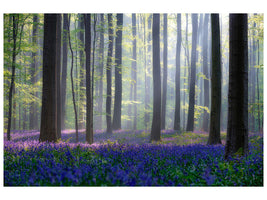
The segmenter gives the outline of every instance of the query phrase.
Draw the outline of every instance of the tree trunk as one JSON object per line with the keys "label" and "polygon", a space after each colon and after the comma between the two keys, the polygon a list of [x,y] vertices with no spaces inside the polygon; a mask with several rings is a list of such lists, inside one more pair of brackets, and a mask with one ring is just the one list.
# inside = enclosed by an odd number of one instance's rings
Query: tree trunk
{"label": "tree trunk", "polygon": [[43,142],[46,141],[51,142],[55,142],[57,139],[57,86],[56,82],[57,80],[57,61],[56,57],[57,43],[57,32],[58,14],[44,14],[44,36],[43,59],[43,87],[42,106],[41,121],[40,136],[39,141]]}
{"label": "tree trunk", "polygon": [[57,104],[56,109],[57,107],[57,139],[60,139],[61,137],[61,87],[60,83],[61,65],[61,24],[62,18],[61,14],[58,14],[57,17],[57,34],[56,39],[57,43],[56,50],[56,67],[57,65],[56,72],[56,81],[57,99],[56,97]]}
{"label": "tree trunk", "polygon": [[107,66],[106,70],[107,84],[107,88],[106,107],[106,114],[107,132],[108,134],[112,134],[111,113],[111,109],[112,93],[112,88],[111,90],[112,82],[112,72],[111,74],[112,68],[111,69],[112,65],[113,45],[113,29],[112,14],[108,14],[108,42],[109,40],[108,47]]}
{"label": "tree trunk", "polygon": [[76,143],[78,143],[79,139],[78,134],[78,118],[76,105],[75,94],[74,88],[73,73],[73,66],[74,58],[73,51],[71,43],[70,32],[70,21],[71,15],[70,15],[68,20],[68,24],[67,28],[68,28],[67,32],[69,44],[69,46],[71,54],[71,70],[70,74],[71,78],[72,97],[74,110],[75,120],[76,139]]}
{"label": "tree trunk", "polygon": [[116,35],[116,39],[115,63],[115,93],[114,106],[113,125],[113,129],[116,130],[121,129],[121,113],[122,93],[122,65],[121,67],[122,61],[122,38],[123,18],[123,14],[117,14],[117,28]]}
{"label": "tree trunk", "polygon": [[[101,58],[100,63],[99,69],[100,73],[99,88],[99,97],[100,97],[98,101],[98,110],[100,114],[98,123],[101,130],[102,128],[102,118],[103,96],[103,79],[104,61],[104,30],[103,28],[100,34],[100,60]],[[104,27],[104,14],[101,14],[100,17],[101,22],[101,26]]]}
{"label": "tree trunk", "polygon": [[62,68],[61,87],[61,125],[62,130],[63,130],[67,127],[65,127],[66,105],[66,87],[67,71],[68,45],[67,33],[68,27],[68,14],[63,14],[63,46],[62,50],[63,52]]}
{"label": "tree trunk", "polygon": [[[208,108],[209,108],[209,95],[210,97],[209,90],[209,82],[208,57],[208,30],[209,14],[205,14],[204,20],[203,35],[203,72],[205,77],[204,82],[204,106]],[[206,132],[208,131],[209,117],[209,112],[208,114],[207,110],[204,110],[204,114],[203,119],[202,129]]]}
{"label": "tree trunk", "polygon": [[78,38],[80,42],[79,47],[80,68],[80,73],[79,77],[80,81],[80,91],[79,112],[79,116],[78,127],[81,129],[85,128],[84,127],[84,116],[85,112],[83,111],[84,109],[84,103],[86,99],[85,96],[85,89],[83,88],[86,88],[85,73],[85,68],[84,63],[85,65],[84,50],[84,20],[82,14],[80,14],[79,19],[78,25],[78,29],[81,30],[78,34]]}
{"label": "tree trunk", "polygon": [[[29,128],[32,129],[37,129],[37,106],[35,101],[30,103],[30,111]],[[36,56],[37,55],[36,50],[33,50],[32,53],[31,58],[32,56],[31,69],[31,81],[34,88],[37,81],[36,73],[37,69],[37,65]],[[35,48],[37,44],[37,39],[38,23],[39,19],[37,14],[34,14],[33,19],[32,37],[32,44]],[[37,93],[32,93],[33,96],[37,95],[35,94]]]}
{"label": "tree trunk", "polygon": [[153,59],[153,116],[151,132],[151,141],[160,141],[161,139],[161,109],[158,108],[161,108],[161,90],[160,63],[160,15],[158,14],[153,14],[152,36]]}
{"label": "tree trunk", "polygon": [[86,141],[87,143],[92,144],[93,142],[93,132],[92,125],[93,121],[92,106],[92,100],[91,81],[91,76],[90,78],[91,71],[90,67],[91,61],[91,14],[84,14],[85,32],[85,44],[86,64]]}
{"label": "tree trunk", "polygon": [[211,91],[211,107],[210,128],[208,142],[209,145],[217,144],[221,144],[220,131],[220,123],[221,101],[221,64],[220,43],[220,33],[219,18],[219,14],[211,14],[212,44],[212,70]]}
{"label": "tree trunk", "polygon": [[230,52],[229,75],[229,81],[228,104],[228,118],[227,137],[225,151],[225,158],[227,159],[237,152],[243,155],[247,155],[249,150],[248,149],[248,38],[248,33],[247,14],[230,14],[229,43]]}
{"label": "tree trunk", "polygon": [[166,112],[166,108],[167,90],[167,76],[168,68],[167,70],[168,60],[168,37],[167,26],[168,28],[167,21],[167,14],[164,14],[164,18],[163,39],[164,43],[163,52],[163,80],[162,97],[162,101],[161,125],[161,129],[165,129],[165,124]]}
{"label": "tree trunk", "polygon": [[151,72],[151,64],[152,66],[151,59],[151,31],[152,21],[151,23],[152,17],[152,13],[148,18],[148,24],[147,28],[148,30],[148,38],[147,43],[148,49],[147,54],[148,60],[147,60],[146,81],[145,88],[146,86],[145,101],[145,117],[144,119],[145,127],[146,131],[150,120],[149,108],[150,98],[150,84],[151,80],[150,76]]}
{"label": "tree trunk", "polygon": [[181,14],[177,14],[177,35],[176,54],[176,66],[175,85],[175,107],[174,126],[174,130],[177,130],[179,133],[180,131],[181,126],[180,123],[180,60],[181,42],[182,39],[181,34]]}
{"label": "tree trunk", "polygon": [[198,15],[196,14],[192,14],[192,33],[193,31],[192,38],[192,43],[191,62],[191,72],[190,81],[189,100],[189,104],[188,115],[187,126],[186,130],[189,131],[193,131],[194,129],[194,116],[195,98],[195,88],[196,70],[196,51],[197,35],[198,17]]}

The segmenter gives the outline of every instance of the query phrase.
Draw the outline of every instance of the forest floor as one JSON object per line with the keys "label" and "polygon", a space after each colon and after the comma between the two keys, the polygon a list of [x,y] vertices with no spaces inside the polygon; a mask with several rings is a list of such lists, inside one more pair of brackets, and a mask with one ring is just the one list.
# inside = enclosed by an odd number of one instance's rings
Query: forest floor
{"label": "forest floor", "polygon": [[163,130],[161,134],[162,138],[161,142],[153,143],[149,143],[150,131],[136,131],[124,130],[114,131],[113,135],[108,135],[102,131],[96,130],[94,134],[94,144],[90,145],[85,143],[85,135],[84,130],[80,130],[79,135],[79,143],[75,143],[75,130],[66,130],[62,132],[62,139],[56,143],[38,143],[39,131],[14,131],[11,135],[13,141],[7,141],[4,135],[4,186],[66,186],[70,185],[85,186],[263,186],[263,134],[255,133],[249,133],[249,155],[246,157],[241,157],[237,154],[228,161],[224,161],[224,148],[226,133],[221,132],[222,145],[206,145],[208,137],[208,133],[202,132],[185,132],[178,134],[172,130]]}

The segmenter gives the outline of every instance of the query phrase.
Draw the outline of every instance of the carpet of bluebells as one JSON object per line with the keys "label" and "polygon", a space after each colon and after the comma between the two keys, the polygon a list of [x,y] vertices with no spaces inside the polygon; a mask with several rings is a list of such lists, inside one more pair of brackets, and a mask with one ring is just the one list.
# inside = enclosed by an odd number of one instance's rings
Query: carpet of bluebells
{"label": "carpet of bluebells", "polygon": [[79,134],[79,143],[74,143],[75,139],[75,135],[73,130],[67,130],[62,132],[62,139],[56,143],[38,143],[39,131],[16,131],[11,134],[12,141],[7,141],[5,134],[4,143],[4,185],[7,186],[263,186],[263,139],[262,134],[251,133],[249,137],[249,146],[250,152],[247,157],[240,157],[236,155],[228,161],[224,161],[224,153],[225,133],[222,133],[222,145],[215,145],[213,146],[205,145],[209,134],[201,132],[176,133],[174,130],[162,131],[162,141],[157,143],[149,143],[149,132],[145,131],[136,131],[136,132],[124,130],[116,131],[110,136],[102,131],[96,131],[94,135],[94,144],[90,145],[85,143],[85,135],[83,129]]}

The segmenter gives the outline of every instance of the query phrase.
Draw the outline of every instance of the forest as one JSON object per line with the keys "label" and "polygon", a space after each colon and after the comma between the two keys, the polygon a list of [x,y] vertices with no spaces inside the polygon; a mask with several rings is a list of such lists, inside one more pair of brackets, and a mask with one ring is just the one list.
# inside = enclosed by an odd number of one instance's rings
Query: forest
{"label": "forest", "polygon": [[264,15],[260,13],[219,14],[215,13],[69,13],[58,14],[5,13],[3,17],[3,58],[3,96],[4,174],[4,186],[263,186],[263,77]]}

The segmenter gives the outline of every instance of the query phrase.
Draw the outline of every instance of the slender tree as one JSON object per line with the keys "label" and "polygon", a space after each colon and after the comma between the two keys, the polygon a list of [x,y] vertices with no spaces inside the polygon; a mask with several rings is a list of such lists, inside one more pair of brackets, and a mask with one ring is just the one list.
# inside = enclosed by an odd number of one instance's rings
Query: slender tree
{"label": "slender tree", "polygon": [[[29,125],[30,129],[37,129],[37,106],[35,101],[34,101],[30,103],[30,114]],[[35,87],[34,85],[36,84],[37,80],[36,74],[37,68],[37,61],[36,57],[37,55],[37,51],[38,50],[34,49],[31,56],[32,57],[31,68],[31,81],[34,87]],[[39,19],[37,14],[34,14],[33,17],[32,37],[32,43],[33,47],[36,47],[37,45],[37,37],[38,25]],[[36,94],[34,91],[31,95],[36,96]]]}
{"label": "slender tree", "polygon": [[106,70],[107,84],[107,88],[106,107],[106,114],[107,132],[108,134],[112,134],[111,115],[111,110],[112,92],[111,88],[112,84],[112,76],[111,72],[112,68],[112,63],[113,45],[113,29],[112,14],[108,14],[108,47],[107,66]]}
{"label": "slender tree", "polygon": [[[205,77],[204,80],[204,106],[208,108],[209,108],[209,82],[208,63],[208,30],[209,14],[205,14],[204,20],[203,35],[203,73]],[[202,129],[207,132],[208,131],[209,119],[209,114],[206,109],[205,111],[204,109],[203,121],[202,125]]]}
{"label": "slender tree", "polygon": [[230,14],[229,33],[229,44],[230,52],[229,54],[230,58],[229,67],[229,80],[228,103],[228,118],[227,135],[225,151],[225,158],[227,159],[235,153],[237,152],[244,155],[248,154],[248,25],[247,14]]}
{"label": "slender tree", "polygon": [[80,83],[80,92],[79,97],[80,95],[79,108],[79,118],[78,127],[81,129],[85,128],[84,127],[84,121],[83,117],[84,115],[84,111],[83,111],[85,107],[84,106],[85,98],[86,100],[85,93],[86,84],[85,75],[85,64],[84,45],[84,19],[82,15],[83,14],[79,14],[78,29],[80,30],[78,33],[79,45],[79,49],[80,67],[80,71],[79,75]]}
{"label": "slender tree", "polygon": [[69,43],[69,46],[71,54],[71,70],[70,74],[71,78],[72,97],[73,105],[74,109],[75,121],[76,140],[76,142],[77,144],[79,140],[78,133],[78,119],[76,103],[75,95],[74,84],[73,75],[73,71],[74,63],[73,65],[74,59],[74,55],[71,43],[70,32],[70,23],[71,15],[69,15],[67,30],[68,39]]}
{"label": "slender tree", "polygon": [[56,56],[57,56],[56,52],[57,48],[57,32],[58,14],[44,14],[44,36],[43,59],[43,80],[42,105],[41,122],[40,135],[39,139],[42,143],[42,141],[55,142],[57,139],[57,89],[56,85],[57,78],[56,74],[57,70],[57,61]]}
{"label": "slender tree", "polygon": [[56,113],[57,111],[57,139],[60,139],[61,137],[61,87],[60,83],[61,65],[61,24],[62,18],[61,14],[58,14],[57,17],[57,34],[56,39],[57,43],[56,50],[56,80],[56,85],[57,99],[56,97],[57,104],[56,109],[57,107]]}
{"label": "slender tree", "polygon": [[181,126],[180,123],[180,61],[181,43],[181,22],[181,14],[177,14],[177,34],[176,53],[176,65],[175,84],[175,107],[174,126],[174,130],[180,131]]}
{"label": "slender tree", "polygon": [[91,62],[91,14],[84,14],[85,32],[85,44],[86,64],[86,142],[90,144],[94,143],[93,142],[93,129],[92,125],[93,121],[92,104],[92,99],[91,80],[91,76],[90,78],[91,70],[91,66],[90,68]]}
{"label": "slender tree", "polygon": [[198,15],[196,14],[192,14],[192,33],[193,31],[192,38],[192,42],[191,61],[191,71],[190,82],[189,99],[188,118],[187,122],[187,126],[186,130],[189,131],[193,131],[194,127],[194,116],[195,98],[195,88],[196,70],[196,49],[197,37]]}
{"label": "slender tree", "polygon": [[219,14],[211,14],[211,19],[212,41],[212,68],[211,89],[211,107],[210,128],[208,142],[209,145],[217,144],[221,144],[220,131],[220,123],[221,101],[221,64],[220,43],[220,33],[219,18]]}
{"label": "slender tree", "polygon": [[65,125],[66,107],[66,88],[67,70],[67,66],[68,48],[68,40],[67,36],[68,26],[68,14],[63,14],[63,37],[62,56],[62,65],[61,84],[61,123],[61,127],[63,131],[65,129]]}
{"label": "slender tree", "polygon": [[160,63],[160,15],[158,14],[153,14],[152,36],[153,59],[153,116],[151,132],[151,141],[160,141],[161,139],[161,110],[161,99],[161,90]]}
{"label": "slender tree", "polygon": [[117,26],[115,48],[116,49],[115,54],[115,94],[114,105],[113,124],[113,129],[116,130],[121,129],[121,113],[122,93],[122,65],[121,67],[122,61],[122,38],[123,18],[123,14],[117,14]]}

